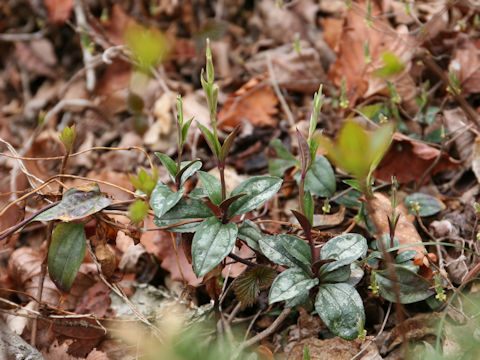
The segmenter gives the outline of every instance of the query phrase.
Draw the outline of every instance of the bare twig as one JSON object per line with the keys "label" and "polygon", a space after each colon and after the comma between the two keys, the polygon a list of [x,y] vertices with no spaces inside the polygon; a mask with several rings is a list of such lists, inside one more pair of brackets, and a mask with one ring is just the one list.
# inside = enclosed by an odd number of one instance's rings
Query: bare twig
{"label": "bare twig", "polygon": [[279,100],[283,110],[286,114],[289,125],[292,129],[295,125],[295,121],[292,113],[286,101],[281,92],[276,79],[275,75],[270,54],[266,54],[266,62],[271,81],[272,86]]}
{"label": "bare twig", "polygon": [[241,344],[237,352],[240,353],[245,349],[251,346],[272,334],[282,323],[286,319],[290,313],[292,309],[289,307],[285,307],[280,314],[270,326],[258,334]]}
{"label": "bare twig", "polygon": [[[86,87],[87,91],[92,91],[94,88],[96,83],[96,79],[94,67],[91,66],[91,63],[94,62],[94,56],[85,45],[81,39],[80,43],[84,62],[86,71]],[[74,10],[76,21],[78,26],[86,31],[89,29],[89,25],[87,21],[83,5],[81,0],[75,0]]]}

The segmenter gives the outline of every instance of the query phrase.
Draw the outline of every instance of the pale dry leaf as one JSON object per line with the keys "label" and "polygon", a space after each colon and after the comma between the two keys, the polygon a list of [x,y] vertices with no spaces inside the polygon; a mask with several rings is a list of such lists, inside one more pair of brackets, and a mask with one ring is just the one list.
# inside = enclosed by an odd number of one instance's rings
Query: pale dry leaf
{"label": "pale dry leaf", "polygon": [[[16,250],[10,255],[8,263],[8,270],[9,278],[22,289],[32,296],[36,296],[39,283],[40,269],[44,254],[37,250],[27,247],[23,247]],[[48,275],[45,277],[42,301],[50,305],[63,309],[70,310],[74,309],[78,300],[84,293],[89,288],[98,280],[96,266],[91,263],[83,263],[80,267],[77,276],[67,297],[61,304],[59,303],[61,294]]]}
{"label": "pale dry leaf", "polygon": [[315,337],[304,339],[294,346],[288,356],[288,360],[300,360],[304,359],[303,355],[304,347],[309,346],[310,359],[319,359],[340,360],[349,359],[356,355],[359,352],[361,344],[361,340],[348,341],[337,337],[322,340]]}
{"label": "pale dry leaf", "polygon": [[461,86],[461,96],[467,96],[470,94],[480,92],[480,44],[477,40],[476,44],[466,38],[461,45],[455,51],[454,57],[449,64],[449,70],[456,74]]}
{"label": "pale dry leaf", "polygon": [[277,83],[279,87],[287,90],[311,94],[318,90],[319,84],[327,82],[326,75],[321,64],[320,54],[306,42],[301,41],[300,44],[301,49],[300,54],[295,51],[291,45],[286,45],[270,50],[260,52],[253,56],[246,62],[245,66],[251,73],[260,75],[268,71],[266,62],[267,56],[270,56]]}
{"label": "pale dry leaf", "polygon": [[[337,87],[341,87],[342,79],[345,78],[347,90],[347,96],[351,106],[354,106],[358,99],[365,98],[378,93],[388,95],[387,80],[396,85],[398,93],[402,99],[404,107],[410,112],[415,112],[418,107],[415,101],[416,87],[409,74],[415,43],[413,39],[408,33],[408,28],[402,25],[395,30],[385,18],[376,18],[375,16],[380,14],[380,9],[373,2],[372,9],[372,27],[366,25],[366,8],[365,1],[361,1],[358,5],[352,7],[346,14],[345,21],[338,48],[338,58],[331,67],[328,74],[331,80]],[[385,79],[376,75],[376,70],[384,66],[382,55],[387,52],[394,54],[400,63],[404,66],[403,70]],[[365,55],[365,47],[368,43],[371,64],[367,63]]]}
{"label": "pale dry leaf", "polygon": [[37,75],[55,78],[59,77],[55,70],[55,66],[57,63],[57,59],[54,47],[50,40],[43,38],[44,39],[33,40],[29,42],[15,42],[15,54],[18,61],[25,69]]}
{"label": "pale dry leaf", "polygon": [[478,136],[477,136],[473,144],[472,148],[472,171],[473,171],[478,182],[480,182],[480,137]]}
{"label": "pale dry leaf", "polygon": [[53,24],[63,24],[67,20],[68,20],[71,14],[74,4],[74,0],[44,0],[44,4],[48,12],[49,17],[49,21]]}
{"label": "pale dry leaf", "polygon": [[278,7],[275,0],[263,0],[258,3],[258,9],[260,14],[263,19],[262,28],[262,32],[265,32],[269,39],[273,39],[279,43],[283,44],[286,43],[293,43],[296,33],[299,33],[301,38],[305,38],[307,34],[308,25],[306,21],[294,11],[285,7]]}
{"label": "pale dry leaf", "polygon": [[466,131],[469,121],[463,110],[459,107],[447,110],[443,110],[443,114],[448,132],[450,134],[454,137],[455,146],[459,156],[459,158],[466,167],[471,166],[473,145],[475,135],[470,131]]}
{"label": "pale dry leaf", "polygon": [[244,121],[249,121],[252,125],[262,127],[275,127],[279,120],[273,116],[278,113],[277,105],[278,100],[272,88],[267,81],[266,76],[259,76],[250,80],[234,93],[229,95],[222,109],[218,115],[218,124],[219,128],[233,128],[239,125]]}
{"label": "pale dry leaf", "polygon": [[[414,224],[415,216],[408,213],[406,205],[402,202],[397,207],[397,212],[400,216],[395,231],[395,236],[399,241],[400,246],[404,245],[417,244],[406,248],[402,248],[397,251],[400,253],[407,250],[414,250],[419,254],[423,255],[425,248],[422,244],[422,239],[417,230]],[[391,203],[391,199],[383,193],[375,192],[373,199],[367,199],[367,205],[368,215],[375,226],[375,232],[377,236],[390,233],[389,220],[393,213]]]}

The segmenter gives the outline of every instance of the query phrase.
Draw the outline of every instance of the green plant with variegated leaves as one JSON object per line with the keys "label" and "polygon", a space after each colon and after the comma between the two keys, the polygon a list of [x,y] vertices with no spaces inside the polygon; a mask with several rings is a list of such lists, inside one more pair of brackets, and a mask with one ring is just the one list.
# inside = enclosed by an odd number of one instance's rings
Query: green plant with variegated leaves
{"label": "green plant with variegated leaves", "polygon": [[[197,122],[202,134],[215,157],[220,176],[219,180],[208,172],[198,171],[202,164],[197,160],[183,163],[180,159],[188,130],[191,120],[183,124],[183,111],[179,100],[178,105],[178,156],[177,163],[166,155],[157,153],[162,163],[167,169],[178,190],[174,191],[160,181],[151,194],[150,204],[156,216],[154,221],[158,227],[171,226],[170,230],[178,233],[187,232],[194,233],[192,243],[192,257],[194,273],[199,277],[204,276],[222,262],[233,250],[239,234],[239,226],[231,220],[235,217],[248,213],[255,209],[276,194],[283,182],[279,177],[263,176],[252,177],[239,184],[231,193],[227,192],[224,173],[226,158],[236,136],[238,128],[231,132],[221,144],[219,137],[216,118],[217,112],[218,86],[214,81],[214,69],[209,42],[207,39],[206,62],[206,71],[202,71],[201,82],[205,92],[210,113],[211,126],[212,130]],[[186,179],[197,172],[202,185],[186,196],[183,185]],[[210,203],[210,207],[202,200],[207,198]],[[221,216],[214,216],[215,212]]]}

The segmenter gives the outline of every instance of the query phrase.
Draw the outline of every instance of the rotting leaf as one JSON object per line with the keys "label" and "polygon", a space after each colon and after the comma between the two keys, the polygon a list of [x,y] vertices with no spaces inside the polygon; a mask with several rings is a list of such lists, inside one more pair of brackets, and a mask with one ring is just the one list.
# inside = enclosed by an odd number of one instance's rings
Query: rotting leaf
{"label": "rotting leaf", "polygon": [[85,256],[86,246],[86,237],[83,223],[71,223],[61,223],[54,229],[48,255],[48,268],[50,277],[57,287],[64,292],[69,292],[82,262]]}
{"label": "rotting leaf", "polygon": [[83,218],[100,211],[110,205],[112,201],[100,192],[99,186],[95,183],[88,184],[83,187],[75,187],[68,190],[63,194],[61,202],[57,205],[36,216],[32,221],[46,221],[55,220],[70,221]]}

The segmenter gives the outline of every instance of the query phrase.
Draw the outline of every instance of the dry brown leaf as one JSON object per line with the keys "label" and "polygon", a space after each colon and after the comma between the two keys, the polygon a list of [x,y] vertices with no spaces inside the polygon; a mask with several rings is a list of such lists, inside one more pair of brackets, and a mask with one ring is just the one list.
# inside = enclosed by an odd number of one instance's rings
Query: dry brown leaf
{"label": "dry brown leaf", "polygon": [[53,24],[63,24],[67,20],[68,20],[71,14],[74,4],[74,0],[44,0],[44,4],[47,9],[49,17],[49,21]]}
{"label": "dry brown leaf", "polygon": [[59,76],[54,68],[57,62],[57,61],[53,46],[49,40],[45,39],[42,39],[29,42],[15,42],[15,57],[19,64],[25,69],[37,75],[55,78]]}
{"label": "dry brown leaf", "polygon": [[[429,167],[430,167],[440,154],[440,150],[434,148],[421,141],[414,140],[400,133],[395,133],[392,145],[387,153],[384,157],[374,173],[374,177],[384,181],[391,181],[391,177],[394,175],[399,183],[407,183],[413,181],[419,181]],[[442,153],[439,161],[424,179],[424,183],[428,182],[431,176],[439,172],[449,170],[455,170],[458,166],[459,162],[448,156],[448,154]]]}
{"label": "dry brown leaf", "polygon": [[336,337],[329,339],[321,340],[315,337],[305,339],[295,345],[289,354],[288,360],[303,360],[303,352],[304,346],[308,346],[311,359],[339,360],[350,359],[360,351],[361,340],[349,341]]}
{"label": "dry brown leaf", "polygon": [[[367,208],[369,217],[375,226],[376,230],[376,235],[386,234],[390,234],[389,219],[392,215],[391,199],[383,193],[376,192],[373,199],[367,199]],[[422,243],[422,239],[417,230],[414,224],[414,215],[408,213],[406,205],[402,202],[397,207],[397,212],[400,216],[395,231],[395,236],[399,241],[399,246],[420,243]],[[422,255],[422,261],[425,248],[423,245],[416,245],[406,248],[398,249],[399,254],[400,253],[407,250],[415,250],[417,253]]]}
{"label": "dry brown leaf", "polygon": [[97,282],[96,284],[89,288],[83,296],[79,300],[77,305],[75,309],[75,313],[82,314],[95,314],[98,318],[102,318],[106,315],[111,303],[110,292],[112,291],[102,282]]}
{"label": "dry brown leaf", "polygon": [[[31,296],[35,297],[38,290],[41,263],[45,255],[37,250],[27,247],[23,247],[16,250],[10,255],[8,263],[8,272],[10,279]],[[48,304],[62,309],[73,310],[76,305],[78,300],[84,293],[88,289],[98,280],[96,266],[93,264],[82,263],[79,270],[70,292],[64,301],[60,304],[61,293],[56,287],[48,275],[45,277],[42,301]]]}
{"label": "dry brown leaf", "polygon": [[332,17],[326,17],[321,20],[323,30],[322,35],[324,40],[330,47],[334,51],[338,53],[339,51],[339,46],[343,29],[344,21],[345,20]]}
{"label": "dry brown leaf", "polygon": [[108,21],[102,24],[105,32],[110,40],[114,42],[115,45],[124,45],[124,31],[130,24],[135,23],[135,20],[130,17],[127,13],[125,13],[119,4],[114,4]]}
{"label": "dry brown leaf", "polygon": [[245,65],[250,72],[256,74],[262,74],[268,71],[266,63],[266,57],[270,56],[276,80],[280,88],[293,91],[312,94],[317,91],[320,83],[324,83],[328,80],[321,64],[320,56],[316,49],[308,45],[308,43],[301,41],[300,44],[301,50],[299,55],[290,45],[285,45],[274,49],[261,52],[253,56]]}
{"label": "dry brown leaf", "polygon": [[466,96],[472,93],[476,93],[480,92],[480,41],[473,42],[468,39],[465,39],[460,47],[456,49],[455,54],[449,65],[449,71],[453,71],[456,75],[461,85],[461,95]]}
{"label": "dry brown leaf", "polygon": [[[398,93],[401,97],[404,105],[409,111],[415,111],[417,107],[414,97],[416,92],[415,84],[409,74],[415,44],[412,37],[408,34],[408,28],[402,25],[395,30],[384,17],[374,18],[381,13],[375,2],[372,3],[372,26],[368,27],[366,23],[366,8],[365,1],[360,1],[359,4],[353,6],[346,14],[345,21],[338,48],[338,58],[331,67],[328,74],[331,80],[337,87],[341,87],[342,79],[345,78],[348,98],[350,106],[354,106],[358,99],[365,98],[378,93],[388,95],[386,78],[379,77],[375,74],[376,70],[384,66],[382,56],[386,52],[393,53],[404,66],[403,70],[387,78],[395,85]],[[368,41],[369,51],[372,60],[371,64],[366,63],[364,47]]]}
{"label": "dry brown leaf", "polygon": [[469,123],[469,121],[464,111],[459,107],[447,110],[443,110],[443,115],[448,132],[448,133],[452,135],[454,139],[455,145],[459,158],[466,167],[470,167],[472,160],[472,143],[474,142],[475,136],[471,131],[465,131]]}
{"label": "dry brown leaf", "polygon": [[278,100],[271,86],[265,81],[267,76],[259,76],[250,80],[234,93],[229,95],[225,103],[223,108],[218,115],[218,122],[219,128],[233,128],[241,124],[244,120],[249,121],[252,125],[262,127],[275,127],[279,120],[273,117],[278,111],[277,107]]}

